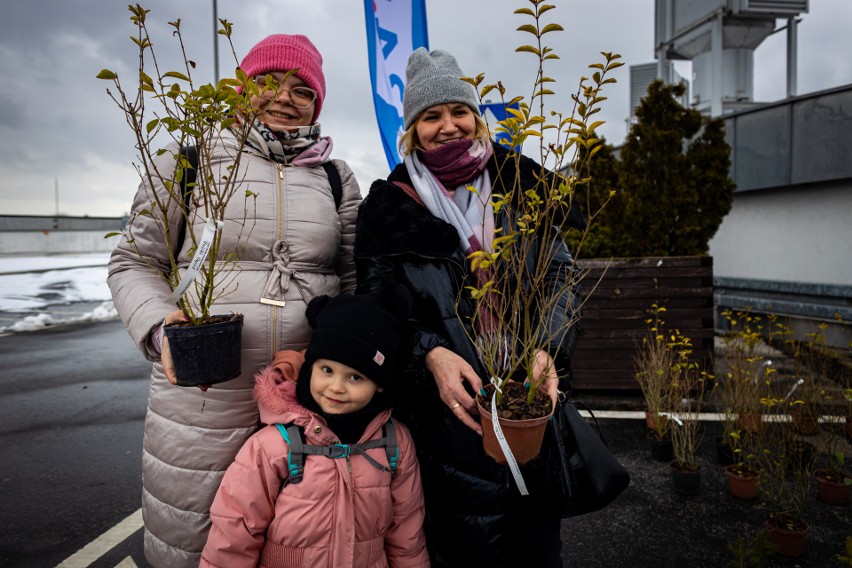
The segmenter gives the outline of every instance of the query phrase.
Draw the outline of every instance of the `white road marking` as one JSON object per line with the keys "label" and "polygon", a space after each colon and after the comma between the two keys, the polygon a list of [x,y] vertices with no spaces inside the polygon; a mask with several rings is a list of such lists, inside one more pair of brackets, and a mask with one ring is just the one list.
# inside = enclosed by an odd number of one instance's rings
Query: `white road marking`
{"label": "white road marking", "polygon": [[[57,568],[86,568],[127,538],[143,526],[141,509],[138,509],[116,525],[108,530],[57,566]],[[119,566],[123,568],[128,568],[137,566],[131,559],[127,558]]]}

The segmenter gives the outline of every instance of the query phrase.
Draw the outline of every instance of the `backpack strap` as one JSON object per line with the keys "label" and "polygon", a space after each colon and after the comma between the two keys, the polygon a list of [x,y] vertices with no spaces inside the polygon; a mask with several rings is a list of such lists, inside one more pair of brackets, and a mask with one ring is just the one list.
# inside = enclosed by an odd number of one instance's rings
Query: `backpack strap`
{"label": "backpack strap", "polygon": [[288,483],[298,483],[303,479],[304,463],[304,437],[302,428],[298,426],[291,424],[285,426],[281,424],[274,424],[288,445],[288,479],[282,483],[282,489]]}
{"label": "backpack strap", "polygon": [[[305,455],[318,455],[333,459],[350,457],[353,452],[361,455],[372,465],[378,469],[395,475],[398,466],[399,452],[394,422],[392,418],[382,427],[383,436],[378,439],[371,440],[362,444],[335,444],[328,446],[319,446],[304,443],[304,433],[302,427],[292,424],[285,425],[279,424],[274,424],[289,446],[288,455],[288,479],[282,483],[282,489],[288,483],[299,483],[303,479]],[[384,447],[388,461],[389,467],[386,467],[367,454],[365,450]]]}
{"label": "backpack strap", "polygon": [[[186,158],[190,165],[189,168],[184,169],[180,185],[181,193],[183,197],[185,209],[188,213],[191,197],[196,179],[196,172],[198,168],[198,154],[196,145],[181,146],[180,154]],[[178,235],[177,246],[175,253],[175,257],[182,246],[186,233],[187,217],[182,216],[182,220]]]}
{"label": "backpack strap", "polygon": [[[184,169],[180,185],[185,207],[188,211],[193,190],[196,178],[199,161],[197,147],[194,145],[182,146],[180,152],[187,160],[191,164],[189,168]],[[342,181],[337,167],[330,161],[321,164],[328,177],[335,203],[335,207],[339,209],[342,198]],[[178,251],[181,247],[186,235],[186,218],[184,218],[180,228],[177,243]]]}
{"label": "backpack strap", "polygon": [[339,209],[342,198],[342,181],[338,169],[330,160],[321,164],[326,173],[331,187],[336,209]]}
{"label": "backpack strap", "polygon": [[[383,471],[388,471],[394,476],[398,467],[399,451],[395,429],[395,424],[392,418],[383,425],[383,434],[382,438],[371,440],[362,444],[356,444],[351,446],[351,450],[362,455],[375,467]],[[384,466],[365,453],[365,450],[384,446],[388,460],[389,468]]]}

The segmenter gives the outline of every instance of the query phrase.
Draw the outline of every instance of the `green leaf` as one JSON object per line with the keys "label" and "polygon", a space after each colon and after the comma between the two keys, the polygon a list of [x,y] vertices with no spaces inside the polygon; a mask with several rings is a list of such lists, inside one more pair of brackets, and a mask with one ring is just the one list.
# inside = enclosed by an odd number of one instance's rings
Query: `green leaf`
{"label": "green leaf", "polygon": [[540,55],[540,51],[536,48],[532,46],[526,45],[522,45],[524,46],[520,46],[515,49],[516,52],[529,52],[534,54],[538,56]]}
{"label": "green leaf", "polygon": [[534,26],[530,24],[523,24],[517,28],[517,31],[522,31],[530,33],[534,35],[538,35],[538,31],[535,26]]}
{"label": "green leaf", "polygon": [[153,119],[146,124],[146,132],[149,134],[156,128],[159,123],[159,119]]}
{"label": "green leaf", "polygon": [[114,236],[120,235],[123,233],[119,232],[110,232],[106,234],[105,234],[103,238],[106,239],[110,238]]}
{"label": "green leaf", "polygon": [[528,15],[532,17],[535,17],[535,15],[530,8],[518,8],[512,13],[517,14],[521,14]]}
{"label": "green leaf", "polygon": [[554,31],[564,31],[564,29],[561,25],[554,23],[550,23],[545,26],[541,31],[541,35]]}
{"label": "green leaf", "polygon": [[100,79],[109,80],[115,80],[119,76],[113,72],[107,69],[103,69],[97,74],[96,78]]}
{"label": "green leaf", "polygon": [[178,79],[186,81],[190,81],[189,77],[188,77],[182,73],[175,71],[168,71],[162,76],[165,77],[169,77]]}

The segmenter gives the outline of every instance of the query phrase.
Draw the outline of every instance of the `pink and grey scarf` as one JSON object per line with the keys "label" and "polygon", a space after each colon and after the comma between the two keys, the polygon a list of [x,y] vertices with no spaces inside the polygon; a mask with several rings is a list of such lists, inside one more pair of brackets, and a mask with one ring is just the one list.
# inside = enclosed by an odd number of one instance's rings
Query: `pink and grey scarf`
{"label": "pink and grey scarf", "polygon": [[[460,140],[448,143],[435,150],[414,152],[405,157],[405,164],[415,190],[430,213],[453,226],[459,234],[461,248],[468,255],[483,250],[490,253],[494,235],[494,213],[491,198],[491,181],[486,165],[493,152],[490,142],[479,140]],[[492,296],[488,309],[481,302],[479,313],[479,331],[484,333],[495,329],[494,315],[496,308],[496,297]],[[475,273],[478,288],[493,277],[491,270],[476,269]]]}

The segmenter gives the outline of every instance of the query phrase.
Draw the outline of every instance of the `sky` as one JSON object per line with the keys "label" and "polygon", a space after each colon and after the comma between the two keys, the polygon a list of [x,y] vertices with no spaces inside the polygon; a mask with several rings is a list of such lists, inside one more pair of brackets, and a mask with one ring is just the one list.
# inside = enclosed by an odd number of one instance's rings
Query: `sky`
{"label": "sky", "polygon": [[[3,16],[0,20],[0,72],[5,79],[0,85],[0,214],[118,216],[127,214],[138,183],[131,131],[105,89],[111,85],[95,78],[101,69],[108,68],[126,77],[136,74],[137,52],[129,37],[135,32],[126,3],[114,0],[3,0]],[[234,51],[240,60],[252,45],[270,33],[302,33],[311,38],[323,55],[327,92],[320,120],[323,133],[335,140],[333,156],[349,162],[365,195],[372,180],[386,176],[388,168],[375,120],[367,59],[364,6],[362,0],[216,0],[218,16],[234,23]],[[599,130],[611,144],[619,144],[626,134],[629,111],[629,66],[654,62],[654,0],[553,0],[557,7],[548,14],[566,30],[545,37],[560,59],[546,72],[556,80],[557,108],[565,109],[581,75],[589,75],[588,65],[601,60],[600,51],[620,53],[625,66],[613,73],[618,83],[608,87],[600,118],[607,122]],[[426,0],[430,48],[451,51],[467,75],[485,74],[486,83],[504,82],[512,94],[529,95],[533,78],[532,55],[514,52],[529,36],[514,30],[528,20],[512,12],[528,3],[523,0]],[[852,83],[852,33],[852,3],[848,0],[813,0],[799,27],[798,92],[802,94]],[[143,3],[163,68],[175,69],[177,47],[166,22],[180,18],[188,57],[198,63],[193,75],[199,84],[213,81],[213,0],[151,0]],[[755,52],[754,99],[765,103],[784,98],[786,91],[786,34],[778,33],[767,38]],[[230,76],[237,64],[224,42],[220,42],[220,76]],[[683,77],[692,76],[689,62],[676,62],[676,68]]]}

